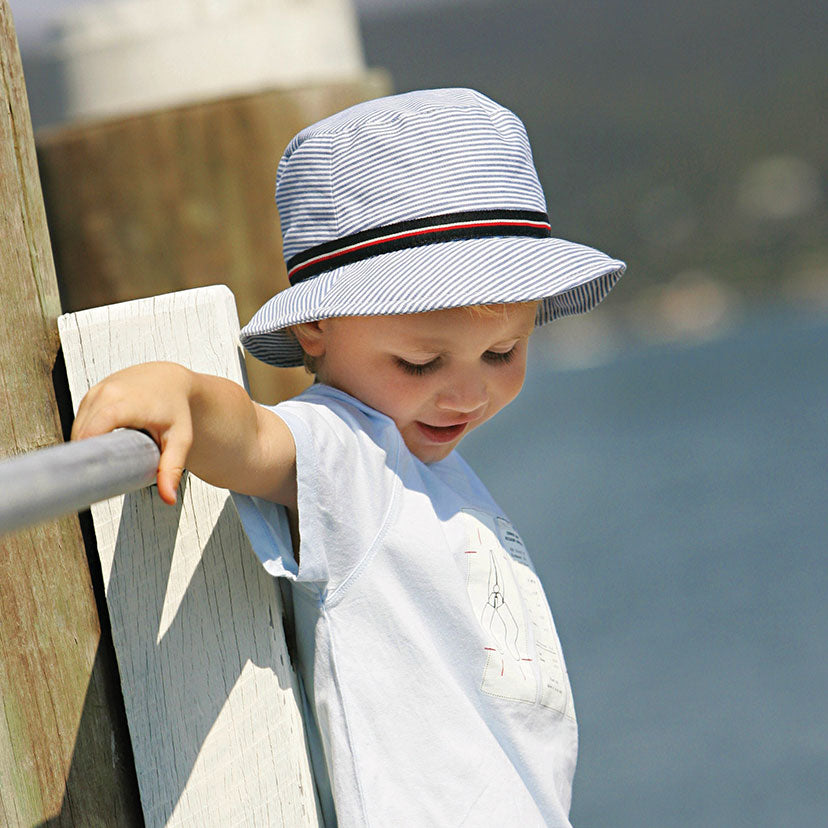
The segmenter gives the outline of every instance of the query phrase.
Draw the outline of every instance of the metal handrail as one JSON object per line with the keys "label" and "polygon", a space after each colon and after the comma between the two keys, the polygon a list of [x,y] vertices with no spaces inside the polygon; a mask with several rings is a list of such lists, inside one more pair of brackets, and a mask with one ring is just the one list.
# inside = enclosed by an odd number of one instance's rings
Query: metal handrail
{"label": "metal handrail", "polygon": [[159,459],[159,450],[155,442],[145,433],[130,429],[120,429],[105,435],[44,448],[0,462],[0,534],[5,533],[87,508],[95,502],[143,488],[155,482]]}

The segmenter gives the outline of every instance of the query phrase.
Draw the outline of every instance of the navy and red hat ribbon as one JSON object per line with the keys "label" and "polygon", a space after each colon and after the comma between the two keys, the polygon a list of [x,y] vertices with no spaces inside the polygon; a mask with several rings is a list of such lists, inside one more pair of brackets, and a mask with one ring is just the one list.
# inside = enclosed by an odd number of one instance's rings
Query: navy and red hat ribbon
{"label": "navy and red hat ribbon", "polygon": [[517,236],[541,238],[551,237],[551,227],[547,213],[519,210],[478,210],[452,213],[384,225],[314,246],[291,257],[287,263],[289,282],[293,285],[326,271],[385,253],[446,241],[504,236]]}

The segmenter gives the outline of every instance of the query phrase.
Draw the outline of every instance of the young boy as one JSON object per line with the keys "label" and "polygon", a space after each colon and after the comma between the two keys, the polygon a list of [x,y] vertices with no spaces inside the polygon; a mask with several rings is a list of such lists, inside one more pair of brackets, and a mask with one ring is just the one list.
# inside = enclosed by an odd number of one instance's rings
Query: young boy
{"label": "young boy", "polygon": [[306,129],[292,140],[278,168],[277,198],[291,287],[271,299],[242,331],[242,342],[256,357],[280,367],[307,363],[317,382],[301,396],[272,408],[255,405],[237,385],[166,363],[145,364],[115,374],[90,391],[79,410],[72,437],[81,438],[126,425],[148,430],[161,446],[158,493],[171,504],[184,466],[201,478],[232,490],[250,540],[268,572],[291,581],[299,665],[309,703],[312,751],[326,820],[344,825],[567,825],[578,737],[570,688],[551,613],[520,536],[455,449],[463,437],[511,401],[522,387],[529,335],[536,325],[590,308],[604,297],[624,271],[624,264],[589,248],[553,238],[523,125],[513,114],[472,90],[435,90],[390,97],[355,106]]}

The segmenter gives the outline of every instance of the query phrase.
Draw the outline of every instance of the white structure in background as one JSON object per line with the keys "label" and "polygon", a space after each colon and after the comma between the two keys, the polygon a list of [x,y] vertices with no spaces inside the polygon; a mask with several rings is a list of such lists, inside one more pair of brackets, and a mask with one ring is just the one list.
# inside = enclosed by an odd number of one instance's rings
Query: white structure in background
{"label": "white structure in background", "polygon": [[356,16],[350,0],[116,0],[108,3],[88,3],[65,11],[55,23],[49,48],[65,84],[67,120],[122,116],[198,101],[261,91],[266,89],[359,77],[365,70]]}

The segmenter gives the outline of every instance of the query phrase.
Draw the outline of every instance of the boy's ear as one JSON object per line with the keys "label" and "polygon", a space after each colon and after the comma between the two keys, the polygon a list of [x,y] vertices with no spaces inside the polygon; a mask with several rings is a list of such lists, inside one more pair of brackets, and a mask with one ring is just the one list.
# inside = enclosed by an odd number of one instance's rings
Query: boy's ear
{"label": "boy's ear", "polygon": [[302,323],[292,326],[292,330],[305,353],[313,357],[320,357],[324,356],[325,348],[323,331],[319,321],[311,321],[313,322]]}

